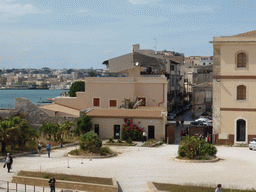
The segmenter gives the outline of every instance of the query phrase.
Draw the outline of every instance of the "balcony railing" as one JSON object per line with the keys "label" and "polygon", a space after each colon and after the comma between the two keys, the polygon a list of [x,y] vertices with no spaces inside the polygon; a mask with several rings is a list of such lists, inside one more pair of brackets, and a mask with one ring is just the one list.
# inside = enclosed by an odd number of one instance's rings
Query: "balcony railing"
{"label": "balcony railing", "polygon": [[212,98],[205,98],[204,101],[205,103],[209,103],[212,102]]}

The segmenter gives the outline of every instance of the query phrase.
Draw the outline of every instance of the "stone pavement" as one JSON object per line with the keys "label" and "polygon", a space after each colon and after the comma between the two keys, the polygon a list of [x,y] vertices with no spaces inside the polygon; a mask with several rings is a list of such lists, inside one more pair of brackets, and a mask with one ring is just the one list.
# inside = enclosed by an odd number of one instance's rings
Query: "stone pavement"
{"label": "stone pavement", "polygon": [[[34,155],[14,158],[14,170],[8,174],[6,169],[1,168],[0,180],[6,180],[11,181],[12,176],[20,170],[39,171],[41,166],[41,170],[54,173],[62,173],[89,176],[116,178],[119,182],[125,192],[144,192],[149,191],[147,185],[147,181],[152,181],[164,183],[183,184],[188,183],[210,185],[222,184],[224,188],[228,187],[245,189],[248,188],[256,188],[256,173],[256,151],[251,151],[247,148],[229,147],[219,146],[217,156],[223,160],[213,163],[185,163],[173,161],[173,159],[177,154],[178,145],[165,145],[156,148],[132,147],[111,147],[111,149],[121,153],[116,157],[105,159],[94,159],[91,161],[84,159],[83,165],[80,158],[69,158],[64,156],[67,152],[77,147],[71,147],[52,151],[50,159],[44,153],[41,158]],[[0,167],[4,164],[0,162]],[[68,160],[70,168],[68,168]]]}

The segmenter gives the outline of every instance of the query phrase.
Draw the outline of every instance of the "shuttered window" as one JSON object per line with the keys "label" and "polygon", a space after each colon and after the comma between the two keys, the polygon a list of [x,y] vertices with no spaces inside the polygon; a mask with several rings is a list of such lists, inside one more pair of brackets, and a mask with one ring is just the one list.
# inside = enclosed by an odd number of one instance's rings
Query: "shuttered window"
{"label": "shuttered window", "polygon": [[117,101],[115,100],[109,100],[109,106],[112,107],[116,107],[117,105]]}
{"label": "shuttered window", "polygon": [[100,98],[93,98],[93,106],[95,107],[99,107],[100,105]]}
{"label": "shuttered window", "polygon": [[237,100],[246,100],[246,86],[242,85],[238,85],[240,86],[237,86]]}
{"label": "shuttered window", "polygon": [[242,53],[237,54],[237,68],[241,68],[246,67],[246,54],[242,52]]}

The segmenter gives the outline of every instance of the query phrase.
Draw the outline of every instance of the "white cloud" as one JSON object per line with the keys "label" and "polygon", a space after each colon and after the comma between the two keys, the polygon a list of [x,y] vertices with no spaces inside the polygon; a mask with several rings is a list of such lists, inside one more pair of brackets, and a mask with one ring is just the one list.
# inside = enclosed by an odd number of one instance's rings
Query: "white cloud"
{"label": "white cloud", "polygon": [[7,17],[12,17],[23,16],[27,14],[47,13],[52,12],[51,10],[47,10],[41,11],[37,8],[34,6],[30,4],[23,5],[19,4],[13,4],[1,3],[4,2],[12,2],[12,0],[0,0],[0,13],[2,18]]}
{"label": "white cloud", "polygon": [[88,10],[83,9],[78,11],[76,12],[88,12]]}
{"label": "white cloud", "polygon": [[149,3],[153,1],[156,1],[154,0],[128,0],[130,3],[135,4],[144,4]]}

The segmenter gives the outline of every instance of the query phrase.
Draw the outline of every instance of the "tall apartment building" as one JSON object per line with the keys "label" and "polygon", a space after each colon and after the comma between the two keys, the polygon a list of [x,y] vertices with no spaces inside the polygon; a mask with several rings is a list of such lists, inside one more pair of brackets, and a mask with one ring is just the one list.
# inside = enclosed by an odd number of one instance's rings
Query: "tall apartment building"
{"label": "tall apartment building", "polygon": [[249,32],[232,36],[220,37],[215,37],[212,42],[214,51],[213,82],[213,123],[214,135],[213,140],[220,144],[248,144],[251,138],[256,137],[256,102],[255,98],[256,82],[256,31]]}

